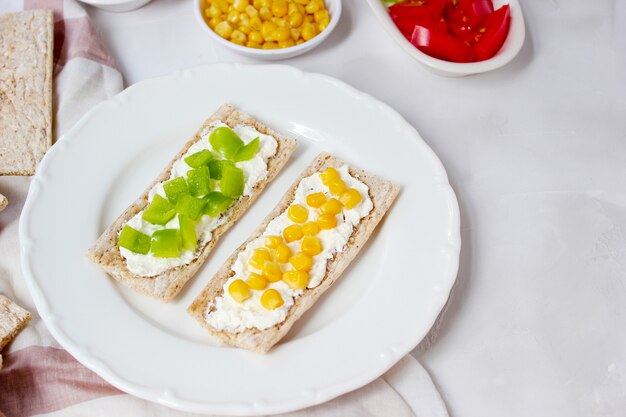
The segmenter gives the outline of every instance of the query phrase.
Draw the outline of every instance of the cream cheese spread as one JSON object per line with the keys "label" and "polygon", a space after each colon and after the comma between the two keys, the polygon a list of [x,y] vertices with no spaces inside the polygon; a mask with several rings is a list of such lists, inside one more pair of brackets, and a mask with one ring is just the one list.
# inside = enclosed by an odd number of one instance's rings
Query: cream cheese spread
{"label": "cream cheese spread", "polygon": [[[284,301],[283,305],[273,310],[265,309],[260,302],[262,291],[251,291],[251,297],[240,303],[233,299],[228,292],[229,285],[236,279],[246,280],[251,272],[260,272],[247,263],[256,249],[264,247],[266,236],[282,235],[284,228],[294,223],[289,219],[286,210],[270,222],[262,235],[248,244],[243,251],[239,253],[232,267],[234,274],[223,286],[223,294],[207,307],[206,321],[217,330],[235,333],[250,328],[265,329],[282,322],[298,297],[302,294],[302,290],[294,290],[282,281],[270,282],[267,288],[272,288],[278,291]],[[373,203],[369,195],[367,185],[350,175],[346,165],[336,170],[347,187],[357,189],[363,198],[359,204],[349,210],[344,207],[341,214],[337,216],[337,225],[334,229],[321,230],[317,235],[322,247],[322,252],[313,257],[313,265],[309,272],[308,288],[316,288],[325,276],[327,263],[336,253],[344,251],[347,243],[355,228],[363,217],[367,216],[373,208]],[[292,204],[306,205],[306,196],[313,193],[323,192],[328,198],[332,197],[327,187],[323,184],[319,172],[305,178],[299,183]],[[287,243],[293,254],[300,249],[301,240]],[[310,209],[308,221],[315,221],[318,215]],[[282,272],[293,268],[288,264],[281,264]]]}
{"label": "cream cheese spread", "polygon": [[[124,248],[120,247],[120,253],[126,260],[128,270],[139,276],[154,276],[172,268],[187,264],[194,260],[200,253],[198,249],[202,248],[212,237],[212,231],[230,219],[233,207],[217,217],[203,215],[196,225],[196,232],[198,239],[197,251],[182,250],[178,257],[170,258],[163,258],[155,257],[150,254],[139,254]],[[260,133],[254,127],[247,125],[238,125],[232,129],[246,144],[258,137],[260,142],[260,149],[253,158],[247,161],[234,163],[244,174],[244,189],[242,197],[251,195],[255,185],[267,177],[267,162],[277,151],[278,143],[273,136]],[[205,149],[213,151],[208,139],[212,131],[219,127],[228,125],[221,122],[216,122],[209,125],[201,134],[201,138],[193,144],[183,156],[173,164],[168,181],[178,177],[186,177],[188,171],[192,169],[184,160],[186,157]],[[152,224],[142,219],[143,210],[129,220],[127,224],[134,229],[150,236],[156,231],[168,228],[179,228],[178,214],[165,225],[158,225]],[[148,199],[151,203],[155,193],[167,198],[163,187],[164,181],[155,185],[149,192]]]}

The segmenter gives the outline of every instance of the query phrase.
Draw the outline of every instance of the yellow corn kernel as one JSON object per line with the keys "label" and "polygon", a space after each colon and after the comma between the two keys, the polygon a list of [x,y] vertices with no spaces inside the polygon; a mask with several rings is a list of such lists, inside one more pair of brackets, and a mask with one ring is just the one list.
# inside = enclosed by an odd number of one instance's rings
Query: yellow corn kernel
{"label": "yellow corn kernel", "polygon": [[285,40],[290,39],[291,33],[290,35],[290,30],[284,27],[279,27],[273,32],[272,36],[273,40],[278,42],[285,41]]}
{"label": "yellow corn kernel", "polygon": [[240,20],[243,21],[241,22],[246,21],[248,25],[249,23],[250,17],[247,13],[243,12],[241,12],[240,15]]}
{"label": "yellow corn kernel", "polygon": [[298,252],[289,259],[289,263],[297,270],[302,271],[308,271],[312,268],[313,261],[312,257],[302,252]]}
{"label": "yellow corn kernel", "polygon": [[211,6],[209,9],[209,16],[212,17],[219,17],[222,15],[222,11],[216,6],[215,5],[211,5]]}
{"label": "yellow corn kernel", "polygon": [[300,40],[301,35],[300,31],[298,29],[292,28],[291,31],[291,36],[296,42],[299,38]]}
{"label": "yellow corn kernel", "polygon": [[273,34],[277,27],[274,23],[270,22],[264,22],[262,26],[261,32],[263,37],[265,41],[270,42],[273,40]]}
{"label": "yellow corn kernel", "polygon": [[259,16],[254,16],[250,18],[250,25],[254,30],[259,31],[262,29],[262,22]]}
{"label": "yellow corn kernel", "polygon": [[267,49],[265,50],[272,49],[276,49],[278,48],[278,44],[276,42],[272,42],[271,41],[267,42],[264,42],[262,45],[262,49]]}
{"label": "yellow corn kernel", "polygon": [[240,279],[236,279],[228,286],[228,291],[231,297],[237,302],[241,303],[250,297],[250,293],[248,285]]}
{"label": "yellow corn kernel", "polygon": [[281,236],[271,235],[270,236],[266,236],[265,241],[265,246],[272,249],[276,249],[279,245],[283,243],[283,239]]}
{"label": "yellow corn kernel", "polygon": [[307,14],[305,16],[305,23],[315,23],[313,15]]}
{"label": "yellow corn kernel", "polygon": [[254,8],[259,9],[262,7],[262,1],[260,0],[253,0],[252,4]]}
{"label": "yellow corn kernel", "polygon": [[221,19],[217,18],[211,18],[208,23],[209,27],[214,30],[218,23],[219,24],[221,21]]}
{"label": "yellow corn kernel", "polygon": [[308,209],[302,205],[298,204],[292,204],[287,211],[287,215],[289,219],[296,223],[305,223],[308,218]]}
{"label": "yellow corn kernel", "polygon": [[290,2],[288,5],[288,15],[292,15],[290,14],[299,10],[298,9],[297,4]]}
{"label": "yellow corn kernel", "polygon": [[307,272],[294,270],[289,270],[284,273],[282,279],[289,287],[295,290],[301,290],[306,288],[309,280],[309,276]]}
{"label": "yellow corn kernel", "polygon": [[291,26],[285,18],[281,18],[276,17],[272,18],[272,22],[274,22],[277,26],[282,28],[291,29]]}
{"label": "yellow corn kernel", "polygon": [[238,30],[243,33],[247,36],[252,32],[252,28],[249,26],[241,25]]}
{"label": "yellow corn kernel", "polygon": [[304,22],[304,18],[302,14],[297,11],[291,13],[288,17],[288,21],[291,25],[293,27],[299,27]]}
{"label": "yellow corn kernel", "polygon": [[255,290],[262,290],[266,288],[268,282],[266,278],[256,273],[250,273],[249,278],[246,280],[246,284],[251,288]]}
{"label": "yellow corn kernel", "polygon": [[348,209],[352,209],[361,202],[362,198],[360,192],[353,188],[349,188],[343,192],[339,198],[340,202]]}
{"label": "yellow corn kernel", "polygon": [[252,48],[259,49],[261,48],[261,44],[256,42],[252,41],[249,40],[246,44],[246,46]]}
{"label": "yellow corn kernel", "polygon": [[318,23],[318,28],[319,32],[321,32],[325,30],[328,26],[330,24],[330,20],[322,20],[322,21]]}
{"label": "yellow corn kernel", "polygon": [[232,11],[228,13],[226,20],[232,24],[235,25],[239,23],[240,18],[240,14],[238,11],[234,10],[232,10]]}
{"label": "yellow corn kernel", "polygon": [[339,178],[339,175],[335,168],[330,167],[330,168],[325,169],[320,175],[321,180],[324,185],[328,186],[331,179],[338,178]]}
{"label": "yellow corn kernel", "polygon": [[291,47],[295,45],[295,41],[291,38],[288,39],[283,41],[280,41],[278,42],[279,48],[286,48]]}
{"label": "yellow corn kernel", "polygon": [[259,270],[263,270],[266,261],[271,261],[271,254],[267,249],[261,248],[259,249],[255,249],[248,263],[253,267]]}
{"label": "yellow corn kernel", "polygon": [[310,236],[306,236],[302,239],[301,246],[301,251],[306,254],[310,256],[315,256],[322,252],[322,248],[321,243],[317,237]]}
{"label": "yellow corn kernel", "polygon": [[337,195],[341,195],[346,188],[346,186],[344,182],[341,178],[332,178],[334,179],[330,179],[328,184],[329,190],[332,194]]}
{"label": "yellow corn kernel", "polygon": [[312,0],[305,6],[305,9],[307,13],[312,14],[318,11],[321,7],[318,1]]}
{"label": "yellow corn kernel", "polygon": [[282,272],[280,267],[278,263],[271,261],[265,261],[263,268],[263,275],[267,280],[271,282],[275,282],[279,281],[282,277]]}
{"label": "yellow corn kernel", "polygon": [[204,15],[207,19],[211,19],[213,16],[211,14],[211,9],[212,8],[208,7],[204,9]]}
{"label": "yellow corn kernel", "polygon": [[302,39],[298,39],[296,42],[296,45],[299,45],[305,42],[305,40],[301,38]]}
{"label": "yellow corn kernel", "polygon": [[235,0],[233,3],[233,5],[234,9],[240,12],[244,12],[246,8],[249,4],[249,0]]}
{"label": "yellow corn kernel", "polygon": [[247,7],[246,5],[245,11],[250,17],[257,16],[258,16],[258,10],[252,5],[248,5]]}
{"label": "yellow corn kernel", "polygon": [[262,7],[266,7],[271,8],[272,2],[272,0],[262,0],[261,3]]}
{"label": "yellow corn kernel", "polygon": [[295,3],[301,5],[305,6],[306,5],[308,4],[310,0],[294,0]]}
{"label": "yellow corn kernel", "polygon": [[317,208],[321,207],[327,200],[325,194],[321,192],[316,192],[318,193],[314,193],[307,195],[306,200],[307,204],[312,207]]}
{"label": "yellow corn kernel", "polygon": [[219,8],[222,12],[222,13],[226,13],[228,12],[230,7],[228,3],[229,2],[227,2],[223,0],[214,0],[212,4]]}
{"label": "yellow corn kernel", "polygon": [[238,30],[234,30],[231,35],[230,40],[235,43],[242,45],[247,41],[247,36],[242,32]]}
{"label": "yellow corn kernel", "polygon": [[301,31],[303,39],[307,41],[313,38],[317,35],[317,30],[315,26],[311,23],[306,22],[302,26]]}
{"label": "yellow corn kernel", "polygon": [[275,253],[275,261],[281,263],[287,263],[289,259],[291,256],[291,250],[288,246],[284,244],[281,244],[277,246]]}
{"label": "yellow corn kernel", "polygon": [[339,214],[342,210],[343,207],[340,201],[334,198],[331,198],[320,207],[320,210],[322,214],[333,214],[331,215]]}
{"label": "yellow corn kernel", "polygon": [[283,231],[283,236],[287,243],[290,243],[298,240],[302,238],[303,234],[301,226],[297,224],[296,224],[286,227]]}
{"label": "yellow corn kernel", "polygon": [[223,21],[221,22],[215,26],[215,32],[220,36],[226,39],[229,39],[233,31],[233,29],[231,25],[227,21]]}
{"label": "yellow corn kernel", "polygon": [[259,9],[259,16],[260,16],[262,20],[267,21],[271,19],[273,17],[269,8],[264,6]]}
{"label": "yellow corn kernel", "polygon": [[284,301],[282,297],[278,291],[274,289],[268,289],[262,294],[260,299],[261,305],[265,308],[269,310],[273,310],[283,305]]}
{"label": "yellow corn kernel", "polygon": [[317,219],[317,223],[320,228],[320,229],[325,230],[331,229],[335,227],[336,227],[337,223],[336,215],[332,214],[321,214]]}
{"label": "yellow corn kernel", "polygon": [[287,1],[285,0],[273,0],[271,9],[274,16],[282,17],[283,16],[287,15],[288,9]]}
{"label": "yellow corn kernel", "polygon": [[314,13],[314,16],[315,22],[319,23],[320,22],[323,20],[330,19],[330,16],[327,10],[318,10],[318,11]]}
{"label": "yellow corn kernel", "polygon": [[311,221],[302,225],[302,231],[304,236],[313,236],[317,235],[318,232],[319,234],[320,229],[319,225],[315,222]]}

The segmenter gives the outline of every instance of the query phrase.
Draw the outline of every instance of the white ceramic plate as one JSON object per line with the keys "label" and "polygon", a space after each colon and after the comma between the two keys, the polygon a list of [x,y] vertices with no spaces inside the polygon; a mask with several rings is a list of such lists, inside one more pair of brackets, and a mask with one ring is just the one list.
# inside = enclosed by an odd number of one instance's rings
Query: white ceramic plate
{"label": "white ceramic plate", "polygon": [[[441,163],[412,127],[389,107],[330,77],[306,73],[284,66],[213,65],[139,83],[93,109],[47,153],[33,180],[19,226],[23,270],[40,315],[56,339],[82,363],[119,388],[131,394],[181,410],[234,415],[278,413],[317,404],[364,385],[382,374],[418,343],[429,330],[448,297],[456,275],[460,245],[458,205]],[[402,185],[401,194],[374,235],[339,282],[297,324],[282,343],[265,356],[217,345],[184,311],[231,252],[251,233],[301,171],[322,149]],[[278,130],[299,139],[299,149],[283,171],[233,229],[218,244],[211,257],[173,303],[167,305],[136,294],[115,283],[83,256],[101,232],[140,194],[203,121],[223,102],[231,102]]]}

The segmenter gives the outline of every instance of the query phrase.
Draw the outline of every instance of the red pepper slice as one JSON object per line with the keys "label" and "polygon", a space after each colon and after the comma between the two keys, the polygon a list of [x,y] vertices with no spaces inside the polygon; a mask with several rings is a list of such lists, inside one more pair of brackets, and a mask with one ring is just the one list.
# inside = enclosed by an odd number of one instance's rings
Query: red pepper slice
{"label": "red pepper slice", "polygon": [[507,37],[510,25],[510,9],[509,5],[504,5],[488,16],[475,32],[475,43],[474,48],[476,61],[480,61],[488,59],[492,57],[499,51]]}
{"label": "red pepper slice", "polygon": [[[451,24],[461,26],[465,25],[475,29],[477,25],[481,23],[487,16],[494,12],[493,4],[491,0],[457,0],[456,2],[452,3],[448,3],[445,10],[446,16],[446,20]],[[453,6],[454,3],[457,5]]]}
{"label": "red pepper slice", "polygon": [[[415,27],[417,23],[435,30],[439,30],[444,32],[447,31],[447,24],[445,20],[441,17],[438,21],[430,20],[417,20],[413,18],[409,17],[398,17],[394,19],[394,22],[401,33],[410,41],[412,35]],[[470,36],[473,40],[473,34],[470,34]]]}
{"label": "red pepper slice", "polygon": [[467,44],[457,39],[445,32],[439,30],[435,30],[422,25],[416,25],[410,40],[412,44],[425,53],[436,58],[442,59],[455,62],[471,62],[473,57],[473,52],[471,47]]}

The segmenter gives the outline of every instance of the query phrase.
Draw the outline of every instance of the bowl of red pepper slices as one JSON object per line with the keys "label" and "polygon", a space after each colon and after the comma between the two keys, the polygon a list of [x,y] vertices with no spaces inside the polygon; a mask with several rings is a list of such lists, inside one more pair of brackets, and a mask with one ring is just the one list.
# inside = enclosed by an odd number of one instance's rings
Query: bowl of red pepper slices
{"label": "bowl of red pepper slices", "polygon": [[501,67],[509,62],[517,55],[523,44],[525,36],[525,26],[522,12],[518,0],[368,0],[377,17],[394,40],[408,53],[434,73],[446,76],[462,76],[490,71]]}

